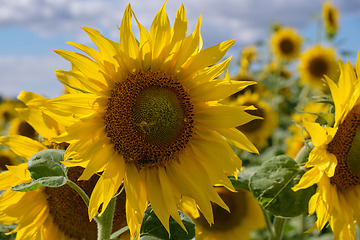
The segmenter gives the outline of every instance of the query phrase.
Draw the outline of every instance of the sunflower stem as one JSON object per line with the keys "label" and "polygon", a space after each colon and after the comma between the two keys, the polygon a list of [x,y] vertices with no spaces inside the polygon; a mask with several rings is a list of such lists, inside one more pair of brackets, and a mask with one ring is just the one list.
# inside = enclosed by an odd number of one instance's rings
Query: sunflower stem
{"label": "sunflower stem", "polygon": [[111,239],[112,227],[113,223],[113,219],[115,210],[116,202],[116,197],[113,197],[110,201],[107,207],[101,216],[99,217],[98,218],[97,224],[98,228],[98,240],[107,240]]}
{"label": "sunflower stem", "polygon": [[85,202],[86,206],[89,206],[89,197],[87,195],[77,184],[72,181],[68,179],[67,180],[66,184],[70,186],[73,189],[80,195],[84,202]]}
{"label": "sunflower stem", "polygon": [[273,225],[274,231],[274,236],[273,240],[281,240],[283,235],[285,224],[286,223],[286,219],[281,217],[277,217],[275,216]]}
{"label": "sunflower stem", "polygon": [[272,224],[270,218],[269,214],[265,211],[263,207],[260,204],[261,209],[263,213],[266,225],[267,231],[268,231],[269,239],[272,240],[274,239],[274,232]]}

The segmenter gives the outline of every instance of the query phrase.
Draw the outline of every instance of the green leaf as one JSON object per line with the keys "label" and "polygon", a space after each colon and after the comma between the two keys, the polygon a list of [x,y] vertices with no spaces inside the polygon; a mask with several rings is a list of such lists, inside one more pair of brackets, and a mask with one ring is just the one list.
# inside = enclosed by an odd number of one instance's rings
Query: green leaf
{"label": "green leaf", "polygon": [[29,159],[27,167],[33,180],[39,179],[45,177],[57,176],[61,176],[66,177],[66,171],[67,173],[66,167],[59,162],[64,160],[64,150],[54,149],[48,149],[39,152],[35,154]]}
{"label": "green leaf", "polygon": [[67,180],[67,178],[63,176],[53,176],[49,177],[45,177],[38,179],[32,181],[28,183],[22,183],[15,186],[11,188],[11,190],[23,192],[33,191],[45,186],[46,187],[60,187],[66,184]]}
{"label": "green leaf", "polygon": [[282,155],[273,158],[263,163],[254,175],[250,178],[250,189],[255,197],[265,210],[266,210],[275,216],[286,217],[294,217],[306,212],[307,212],[308,203],[311,197],[315,192],[315,187],[310,188],[294,192],[291,188],[298,183],[303,173],[297,163],[292,158]]}
{"label": "green leaf", "polygon": [[[151,208],[148,208],[144,214],[143,223],[141,227],[140,234],[140,240],[169,240],[169,235],[167,231],[161,223]],[[187,215],[180,211],[179,212],[180,218],[184,225],[187,230],[187,234],[182,228],[176,221],[170,218],[169,222],[170,230],[170,236],[171,234],[170,240],[189,240],[195,238],[195,225],[191,219]]]}

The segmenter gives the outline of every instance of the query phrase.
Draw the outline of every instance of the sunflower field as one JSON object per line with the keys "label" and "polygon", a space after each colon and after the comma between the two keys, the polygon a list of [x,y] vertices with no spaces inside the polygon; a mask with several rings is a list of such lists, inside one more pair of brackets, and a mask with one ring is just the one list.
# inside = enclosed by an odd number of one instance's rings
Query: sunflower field
{"label": "sunflower field", "polygon": [[[68,42],[76,51],[58,50],[54,51],[71,64],[71,69],[56,70],[57,79],[63,86],[63,94],[54,98],[48,98],[32,92],[22,91],[16,99],[0,98],[0,240],[111,240],[120,239],[153,240],[205,240],[320,239],[360,239],[358,224],[360,219],[360,53],[356,63],[342,62],[339,58],[346,58],[349,53],[337,51],[336,39],[339,27],[339,11],[329,1],[323,4],[317,41],[312,42],[302,36],[298,30],[283,23],[273,23],[269,28],[269,39],[241,48],[236,56],[224,57],[236,40],[229,40],[204,49],[200,28],[202,21],[201,15],[194,29],[189,30],[185,7],[181,4],[171,25],[165,8],[166,1],[152,21],[150,29],[144,27],[129,4],[124,11],[119,29],[120,39],[115,41],[104,37],[98,30],[88,27],[82,28],[98,49],[76,42]],[[139,37],[132,31],[136,25]]]}

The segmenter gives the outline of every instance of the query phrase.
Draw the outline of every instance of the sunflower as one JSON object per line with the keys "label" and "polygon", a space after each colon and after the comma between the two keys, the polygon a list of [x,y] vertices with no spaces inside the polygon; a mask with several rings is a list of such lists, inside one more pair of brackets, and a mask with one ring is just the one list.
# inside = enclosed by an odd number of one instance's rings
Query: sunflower
{"label": "sunflower", "polygon": [[[31,179],[30,174],[27,169],[27,162],[16,166],[8,166],[9,170],[0,174],[0,189],[5,191],[0,197],[0,223],[5,225],[12,224],[17,224],[17,227],[9,234],[16,233],[16,240],[34,239],[45,240],[51,239],[74,240],[97,240],[97,223],[88,221],[87,207],[80,196],[70,187],[66,185],[59,188],[52,188],[46,187],[36,190],[28,192],[19,192],[10,190],[10,187],[16,186],[17,184],[29,182]],[[80,166],[69,169],[68,174],[69,179],[76,182],[87,194],[90,194],[96,183],[98,176],[94,176],[87,181],[75,181],[81,175],[82,169]],[[125,192],[119,196],[116,205],[115,215],[113,229],[116,230],[126,226],[125,207]],[[120,237],[123,239],[129,239],[130,235],[126,233]]]}
{"label": "sunflower", "polygon": [[337,33],[338,29],[338,21],[339,15],[338,11],[329,1],[323,3],[322,14],[323,21],[326,33],[327,33],[327,35],[330,39]]}
{"label": "sunflower", "polygon": [[[360,206],[359,202],[360,190],[360,171],[358,162],[359,156],[358,152],[359,148],[360,102],[360,90],[359,79],[350,63],[344,64],[339,60],[340,72],[340,77],[337,85],[330,79],[326,78],[329,85],[335,106],[335,123],[333,127],[323,127],[316,123],[308,122],[304,121],[304,126],[310,134],[312,140],[315,147],[311,152],[305,167],[309,169],[303,176],[298,185],[293,188],[295,190],[307,188],[314,184],[318,184],[316,192],[309,201],[309,214],[316,212],[317,220],[314,226],[321,230],[328,221],[334,233],[334,239],[355,239],[355,220],[359,224],[360,216]],[[359,53],[356,66],[356,71],[360,72],[360,51]]]}
{"label": "sunflower", "polygon": [[260,117],[260,118],[239,126],[237,126],[237,129],[244,133],[252,142],[254,142],[256,147],[261,149],[267,146],[267,140],[277,126],[277,117],[276,113],[272,110],[271,106],[265,101],[261,99],[259,93],[251,93],[251,91],[247,91],[243,94],[238,96],[236,101],[232,103],[239,106],[252,106],[256,107],[252,110],[247,110],[245,111],[251,114]]}
{"label": "sunflower", "polygon": [[202,214],[197,209],[196,204],[192,201],[185,199],[181,206],[182,210],[190,216],[195,223],[196,237],[197,240],[213,240],[224,239],[231,240],[240,239],[245,240],[250,239],[250,231],[265,228],[265,220],[261,209],[258,203],[250,192],[245,190],[240,190],[236,192],[232,192],[224,188],[216,187],[216,191],[224,201],[230,207],[230,212],[227,211],[212,203],[212,205],[214,216],[214,224],[210,226]]}
{"label": "sunflower", "polygon": [[20,135],[28,137],[34,139],[38,136],[38,134],[34,129],[27,121],[22,119],[18,117],[16,117],[10,121],[9,134],[12,135]]}
{"label": "sunflower", "polygon": [[335,80],[338,74],[338,69],[334,49],[323,47],[318,45],[308,49],[301,55],[300,60],[299,69],[301,81],[308,84],[313,87],[319,88],[320,87],[324,87],[325,82],[322,80],[325,75]]}
{"label": "sunflower", "polygon": [[10,121],[12,119],[17,116],[15,109],[15,107],[17,104],[18,103],[12,100],[4,100],[0,105],[0,122],[1,122],[5,123]]}
{"label": "sunflower", "polygon": [[284,28],[280,28],[277,32],[273,33],[273,34],[270,40],[271,48],[273,52],[279,59],[290,60],[294,59],[298,57],[300,53],[300,49],[302,41],[301,37],[298,34],[295,30],[291,28],[286,27]]}
{"label": "sunflower", "polygon": [[[78,160],[64,162],[68,166],[87,165],[79,180],[86,180],[99,171],[103,172],[95,187],[90,199],[89,212],[90,220],[96,215],[101,204],[101,215],[123,181],[126,193],[126,203],[127,221],[132,236],[139,232],[144,213],[149,202],[165,228],[169,231],[169,217],[171,216],[184,228],[176,208],[181,195],[195,199],[206,219],[213,223],[211,201],[228,210],[228,208],[212,187],[214,183],[221,183],[230,189],[234,190],[224,171],[233,172],[241,168],[241,161],[231,149],[224,137],[228,139],[241,148],[251,152],[258,152],[254,146],[236,127],[258,118],[249,114],[245,110],[254,109],[250,106],[224,106],[217,102],[255,82],[245,82],[231,81],[228,72],[223,79],[216,79],[229,65],[230,57],[217,65],[234,41],[226,41],[202,51],[202,38],[200,34],[201,16],[193,33],[186,37],[187,22],[183,4],[178,10],[173,27],[171,28],[164,4],[155,17],[149,33],[138,21],[129,4],[126,9],[120,27],[120,44],[104,37],[97,31],[87,27],[83,28],[97,46],[99,51],[77,43],[69,43],[84,52],[89,56],[69,51],[55,51],[73,64],[73,70],[57,72],[81,83],[78,93],[71,93],[49,101],[57,104],[56,108],[49,106],[45,110],[55,112],[68,110],[72,114],[77,112],[70,107],[76,107],[84,112],[88,111],[88,115],[76,116],[79,120],[67,128],[66,132],[53,140],[62,142],[67,140],[71,143],[65,154],[66,159],[73,158]],[[133,16],[139,29],[140,41],[135,38],[131,26]]]}
{"label": "sunflower", "polygon": [[21,163],[15,154],[9,150],[5,148],[1,148],[0,151],[0,172],[8,169],[6,165],[16,165],[20,163]]}

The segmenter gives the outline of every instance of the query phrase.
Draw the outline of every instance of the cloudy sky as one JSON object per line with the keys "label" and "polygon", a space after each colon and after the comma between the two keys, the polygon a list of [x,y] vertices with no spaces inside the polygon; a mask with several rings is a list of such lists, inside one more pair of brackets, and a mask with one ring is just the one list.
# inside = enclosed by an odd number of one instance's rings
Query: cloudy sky
{"label": "cloudy sky", "polygon": [[[87,36],[79,27],[88,26],[98,29],[105,36],[114,40],[118,40],[119,31],[117,27],[121,22],[123,11],[129,1],[119,0],[0,0],[0,95],[8,97],[15,97],[23,90],[35,92],[48,97],[54,97],[61,94],[61,86],[56,80],[54,70],[59,69],[67,70],[70,66],[67,62],[53,52],[54,49],[75,50],[64,43],[69,41],[91,44]],[[168,0],[166,9],[172,24],[176,13],[182,1],[184,3],[189,25],[188,31],[192,31],[200,14],[203,16],[202,27],[202,34],[204,41],[204,47],[209,47],[222,41],[230,39],[236,39],[236,44],[231,48],[230,53],[236,55],[244,45],[254,44],[256,41],[268,39],[269,27],[272,22],[276,21],[288,26],[297,28],[302,34],[310,39],[316,35],[316,22],[312,16],[321,14],[322,0],[184,0]],[[341,12],[340,32],[337,40],[343,50],[348,50],[356,53],[360,47],[360,34],[358,30],[360,23],[360,0],[334,0],[333,3]],[[130,0],[133,9],[141,23],[148,29],[157,11],[163,5],[163,0]],[[354,63],[357,56],[353,55],[348,59]]]}

